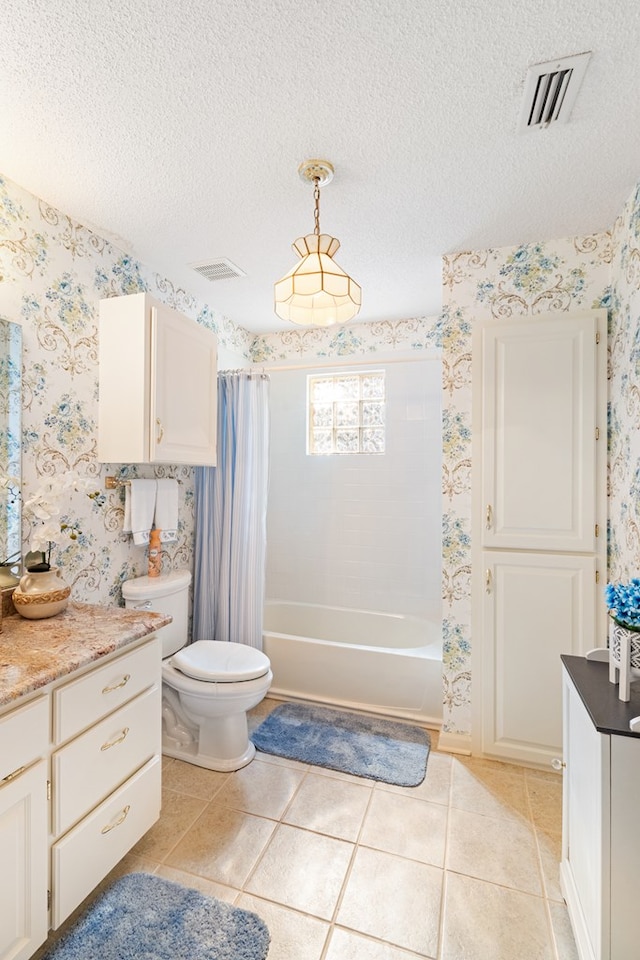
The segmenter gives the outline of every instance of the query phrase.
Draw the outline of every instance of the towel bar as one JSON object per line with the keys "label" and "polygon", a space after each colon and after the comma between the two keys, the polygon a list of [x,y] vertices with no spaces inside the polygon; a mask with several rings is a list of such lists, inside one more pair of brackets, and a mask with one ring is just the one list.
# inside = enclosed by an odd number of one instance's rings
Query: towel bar
{"label": "towel bar", "polygon": [[[131,481],[130,479],[121,479],[114,476],[105,476],[105,489],[111,490],[130,485]],[[178,478],[169,478],[172,479],[176,479],[177,483],[181,485],[182,481]],[[148,478],[151,479],[159,479],[157,478]]]}

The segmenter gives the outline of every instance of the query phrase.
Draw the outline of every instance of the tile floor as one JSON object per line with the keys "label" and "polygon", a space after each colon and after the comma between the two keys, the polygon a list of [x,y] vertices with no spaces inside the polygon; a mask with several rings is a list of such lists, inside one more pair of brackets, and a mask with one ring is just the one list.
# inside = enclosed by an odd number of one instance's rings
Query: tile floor
{"label": "tile floor", "polygon": [[[259,914],[268,925],[272,937],[268,960],[578,960],[558,880],[561,820],[561,780],[557,775],[499,763],[458,757],[437,751],[437,733],[433,732],[426,780],[417,788],[398,788],[260,754],[246,769],[224,775],[170,759],[164,760],[162,817],[111,875],[142,869],[185,884]],[[250,715],[254,727],[278,702],[268,698]]]}

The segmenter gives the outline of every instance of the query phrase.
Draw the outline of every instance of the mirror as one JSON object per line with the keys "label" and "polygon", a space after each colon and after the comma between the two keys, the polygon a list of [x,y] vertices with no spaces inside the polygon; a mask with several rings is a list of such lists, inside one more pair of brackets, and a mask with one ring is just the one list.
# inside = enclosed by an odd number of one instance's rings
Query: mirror
{"label": "mirror", "polygon": [[22,356],[22,329],[20,325],[0,318],[0,588],[17,584],[22,551],[21,534],[21,423],[22,401],[21,378]]}

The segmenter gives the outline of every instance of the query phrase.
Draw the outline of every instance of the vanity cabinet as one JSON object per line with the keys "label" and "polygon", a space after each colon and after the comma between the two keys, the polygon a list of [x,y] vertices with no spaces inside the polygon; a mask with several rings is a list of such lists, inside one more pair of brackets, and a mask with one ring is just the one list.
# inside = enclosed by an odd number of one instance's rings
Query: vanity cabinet
{"label": "vanity cabinet", "polygon": [[51,757],[51,852],[52,928],[56,929],[157,819],[160,811],[161,697],[161,653],[158,639],[154,639],[105,663],[96,665],[86,673],[52,689],[53,738]]}
{"label": "vanity cabinet", "polygon": [[608,664],[588,661],[581,657],[563,656],[564,761],[561,884],[573,929],[580,960],[633,960],[639,953],[637,914],[637,874],[640,861],[640,839],[637,828],[640,787],[640,736],[629,731],[629,720],[640,713],[640,683],[632,686],[631,702],[619,701],[617,684],[608,683]]}
{"label": "vanity cabinet", "polygon": [[159,818],[161,787],[161,653],[158,636],[154,635],[109,655],[44,688],[37,697],[6,711],[0,718],[0,960],[26,960],[46,938],[49,928],[56,929]]}
{"label": "vanity cabinet", "polygon": [[217,392],[217,339],[213,333],[177,311],[155,300],[145,293],[100,300],[99,343],[99,393],[98,460],[110,463],[161,463],[199,465],[216,465]]}
{"label": "vanity cabinet", "polygon": [[14,709],[0,718],[0,957],[4,960],[26,960],[46,938],[48,929],[47,916],[47,768],[46,759],[49,742],[49,722],[48,697],[42,696],[25,705]]}

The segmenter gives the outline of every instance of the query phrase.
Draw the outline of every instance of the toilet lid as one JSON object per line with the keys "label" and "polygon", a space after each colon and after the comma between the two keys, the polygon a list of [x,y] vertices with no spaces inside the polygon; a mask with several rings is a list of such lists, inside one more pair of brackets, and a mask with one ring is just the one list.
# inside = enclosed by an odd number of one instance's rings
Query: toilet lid
{"label": "toilet lid", "polygon": [[214,682],[238,682],[252,680],[265,675],[270,670],[270,661],[264,653],[252,647],[240,643],[200,640],[184,647],[172,657],[172,664],[183,673],[191,678]]}

